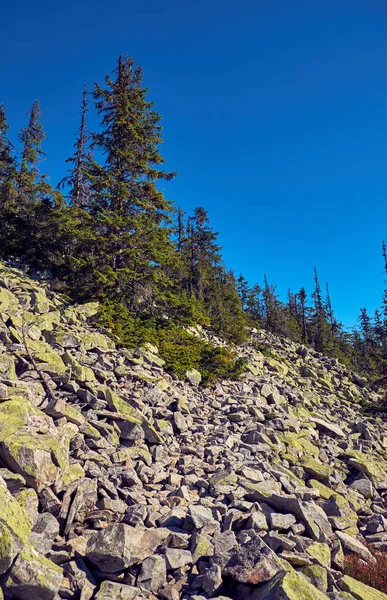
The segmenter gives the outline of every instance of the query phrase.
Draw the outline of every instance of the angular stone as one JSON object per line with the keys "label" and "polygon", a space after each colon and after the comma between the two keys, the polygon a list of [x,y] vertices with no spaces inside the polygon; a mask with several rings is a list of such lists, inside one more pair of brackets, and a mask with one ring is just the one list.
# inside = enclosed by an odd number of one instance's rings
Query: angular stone
{"label": "angular stone", "polygon": [[28,515],[26,511],[9,492],[3,479],[0,476],[0,575],[6,572],[17,555],[26,543],[31,532],[31,524]]}
{"label": "angular stone", "polygon": [[167,548],[166,553],[167,569],[172,570],[180,568],[193,562],[192,555],[190,551],[186,550],[171,548]]}
{"label": "angular stone", "polygon": [[95,600],[136,600],[139,598],[138,593],[139,592],[138,588],[110,581],[102,581],[100,588],[95,597]]}
{"label": "angular stone", "polygon": [[82,425],[85,421],[85,419],[81,412],[70,405],[62,398],[56,398],[51,400],[45,410],[45,413],[56,419],[64,417],[69,421],[77,425]]}
{"label": "angular stone", "polygon": [[276,574],[282,570],[282,567],[274,552],[267,546],[259,536],[255,535],[240,542],[236,548],[234,548],[230,558],[223,570],[223,575],[230,577],[236,581],[241,583],[252,584],[258,584],[272,579]]}
{"label": "angular stone", "polygon": [[49,513],[41,513],[38,518],[37,522],[29,538],[29,542],[39,553],[44,555],[48,553],[52,546],[54,540],[59,534],[59,523],[53,515]]}
{"label": "angular stone", "polygon": [[345,432],[338,426],[333,423],[327,422],[320,418],[316,417],[311,417],[310,420],[315,423],[317,429],[334,437],[342,438],[346,436]]}
{"label": "angular stone", "polygon": [[214,522],[214,519],[211,510],[203,506],[199,505],[191,505],[189,508],[189,512],[192,519],[194,525],[196,529],[200,529],[204,527],[209,524]]}
{"label": "angular stone", "polygon": [[203,589],[210,598],[216,595],[223,583],[221,567],[213,563],[205,572],[203,577],[202,584]]}
{"label": "angular stone", "polygon": [[271,527],[276,530],[288,529],[296,523],[296,518],[292,514],[270,513],[270,519]]}
{"label": "angular stone", "polygon": [[137,578],[137,585],[151,592],[157,593],[161,587],[165,586],[166,580],[166,565],[164,557],[157,555],[146,558],[143,562],[142,561],[140,572]]}
{"label": "angular stone", "polygon": [[193,369],[185,372],[185,376],[188,381],[194,386],[199,386],[201,382],[202,378],[201,373],[195,369]]}
{"label": "angular stone", "polygon": [[366,561],[376,562],[373,556],[367,548],[358,540],[354,537],[344,532],[340,531],[336,531],[336,535],[339,539],[345,548],[351,552],[357,554]]}
{"label": "angular stone", "polygon": [[19,600],[29,600],[33,599],[46,600],[55,600],[63,578],[62,569],[52,562],[40,554],[32,546],[26,546],[20,553],[5,579],[3,586],[7,598],[13,598]]}
{"label": "angular stone", "polygon": [[387,595],[347,575],[338,580],[338,585],[340,589],[351,594],[353,598],[356,598],[356,600],[387,600]]}
{"label": "angular stone", "polygon": [[324,593],[320,591],[305,578],[294,571],[291,571],[284,574],[280,574],[267,583],[261,588],[254,591],[250,600],[324,600],[328,600],[328,596]]}
{"label": "angular stone", "polygon": [[109,526],[90,537],[87,544],[86,555],[88,559],[104,573],[117,573],[122,571],[130,565],[133,551],[141,540],[143,533],[140,529],[134,528],[122,523],[117,523]]}

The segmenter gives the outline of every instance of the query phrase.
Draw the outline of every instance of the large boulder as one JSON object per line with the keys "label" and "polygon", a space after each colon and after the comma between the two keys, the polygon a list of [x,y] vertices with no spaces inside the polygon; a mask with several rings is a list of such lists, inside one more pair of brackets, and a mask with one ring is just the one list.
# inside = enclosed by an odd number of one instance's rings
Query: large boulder
{"label": "large boulder", "polygon": [[142,529],[132,527],[123,523],[117,523],[109,526],[90,537],[87,546],[86,555],[89,561],[101,571],[105,573],[119,573],[128,567],[131,563],[132,556],[133,552],[138,545],[143,535]]}
{"label": "large boulder", "polygon": [[0,476],[0,575],[6,572],[13,562],[15,558],[25,545],[31,532],[31,524],[27,512],[17,501],[8,490],[4,481]]}
{"label": "large boulder", "polygon": [[30,600],[34,599],[45,600],[54,600],[57,596],[58,591],[62,581],[63,576],[62,569],[51,561],[40,554],[32,546],[26,546],[20,553],[5,579],[3,585],[4,590],[7,598],[11,598],[17,600]]}

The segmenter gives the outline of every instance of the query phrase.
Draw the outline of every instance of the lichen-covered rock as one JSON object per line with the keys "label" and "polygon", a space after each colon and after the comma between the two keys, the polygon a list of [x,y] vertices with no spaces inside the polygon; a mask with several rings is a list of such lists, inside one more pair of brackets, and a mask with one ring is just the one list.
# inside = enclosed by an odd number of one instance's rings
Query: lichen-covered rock
{"label": "lichen-covered rock", "polygon": [[251,600],[328,600],[328,596],[319,590],[306,579],[297,573],[293,571],[276,577],[262,588],[253,592],[250,596]]}
{"label": "lichen-covered rock", "polygon": [[25,545],[31,532],[31,523],[26,511],[9,492],[3,479],[0,476],[0,575],[6,572],[15,558]]}
{"label": "lichen-covered rock", "polygon": [[26,546],[20,553],[12,567],[7,574],[3,584],[3,587],[7,597],[17,600],[30,600],[34,599],[45,600],[54,600],[60,587],[63,575],[62,569],[51,561],[40,554],[32,546]]}
{"label": "lichen-covered rock", "polygon": [[338,582],[340,589],[351,594],[357,600],[387,600],[387,595],[375,589],[356,580],[349,576],[345,575]]}
{"label": "lichen-covered rock", "polygon": [[138,588],[119,583],[114,582],[110,581],[105,581],[101,583],[100,588],[95,597],[95,600],[137,600],[139,597],[139,592]]}
{"label": "lichen-covered rock", "polygon": [[130,565],[133,553],[140,541],[143,535],[143,531],[138,528],[134,528],[122,523],[116,523],[104,529],[90,537],[87,546],[86,556],[99,570],[105,573],[117,573],[122,571]]}

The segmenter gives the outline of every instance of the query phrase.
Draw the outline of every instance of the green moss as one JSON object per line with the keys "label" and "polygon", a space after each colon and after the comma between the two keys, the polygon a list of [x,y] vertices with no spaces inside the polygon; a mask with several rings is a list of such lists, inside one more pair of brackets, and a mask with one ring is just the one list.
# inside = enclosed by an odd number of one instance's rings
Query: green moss
{"label": "green moss", "polygon": [[4,482],[0,479],[0,574],[2,574],[9,568],[16,553],[26,544],[31,531],[31,523],[25,508],[19,504],[15,498],[9,492]]}
{"label": "green moss", "polygon": [[148,421],[142,413],[119,397],[114,391],[109,388],[105,388],[105,393],[109,408],[121,414],[123,419],[139,425],[143,428],[145,436],[148,442],[156,444],[162,442],[162,438]]}
{"label": "green moss", "polygon": [[214,547],[209,538],[204,534],[199,534],[196,539],[194,546],[192,555],[193,563],[196,563],[200,558],[214,555]]}
{"label": "green moss", "polygon": [[369,455],[357,450],[348,450],[342,453],[343,455],[349,458],[349,464],[361,472],[367,474],[371,481],[376,485],[381,482],[387,480],[387,464],[380,456],[377,460],[374,456]]}
{"label": "green moss", "polygon": [[320,591],[303,577],[294,571],[290,571],[282,575],[278,576],[260,588],[254,596],[255,600],[327,600],[328,598],[324,593]]}
{"label": "green moss", "polygon": [[312,456],[316,458],[319,453],[319,448],[312,443],[306,438],[310,437],[310,431],[306,430],[302,430],[300,433],[286,432],[282,432],[278,433],[278,438],[282,441],[292,449],[298,452],[302,452]]}
{"label": "green moss", "polygon": [[305,550],[309,555],[318,559],[324,566],[330,567],[331,560],[331,556],[330,551],[328,544],[324,543],[314,542]]}
{"label": "green moss", "polygon": [[347,575],[345,575],[340,579],[338,583],[340,588],[344,591],[351,593],[353,597],[357,600],[387,600],[387,595],[358,581]]}
{"label": "green moss", "polygon": [[325,568],[321,566],[316,564],[316,565],[307,566],[301,569],[301,572],[305,575],[310,579],[312,584],[318,589],[323,592],[327,591],[328,583],[328,579],[327,572]]}
{"label": "green moss", "polygon": [[288,454],[284,456],[291,464],[302,467],[312,476],[317,479],[326,479],[334,472],[332,467],[317,460],[310,456],[305,456],[295,457]]}

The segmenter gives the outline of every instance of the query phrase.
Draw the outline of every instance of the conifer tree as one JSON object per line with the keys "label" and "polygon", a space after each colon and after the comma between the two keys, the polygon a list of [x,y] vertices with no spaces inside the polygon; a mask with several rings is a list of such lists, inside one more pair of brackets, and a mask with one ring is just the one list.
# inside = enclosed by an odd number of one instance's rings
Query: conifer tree
{"label": "conifer tree", "polygon": [[302,287],[297,295],[299,301],[300,307],[299,316],[300,314],[299,323],[301,328],[302,334],[302,342],[307,345],[308,341],[307,320],[306,315],[306,306],[307,294],[304,287]]}
{"label": "conifer tree", "polygon": [[0,186],[2,198],[4,202],[4,196],[8,196],[10,192],[9,186],[13,182],[15,175],[15,167],[16,169],[13,147],[8,137],[9,127],[7,123],[4,105],[0,105]]}
{"label": "conifer tree", "polygon": [[86,115],[88,111],[87,89],[84,85],[81,107],[81,121],[74,147],[75,151],[73,156],[67,159],[65,163],[70,163],[72,167],[68,175],[59,183],[59,187],[64,187],[66,184],[69,188],[68,197],[71,205],[83,209],[87,208],[89,199],[89,193],[88,170],[90,170],[91,160],[91,153],[88,145],[89,139],[86,128]]}
{"label": "conifer tree", "polygon": [[14,203],[15,199],[16,172],[16,161],[14,155],[14,149],[8,137],[9,127],[7,123],[4,106],[0,105],[0,252],[1,256],[6,256],[9,251],[10,245],[16,234],[17,224],[15,218],[15,207]]}
{"label": "conifer tree", "polygon": [[165,161],[158,149],[162,141],[160,121],[161,117],[154,109],[154,103],[147,101],[147,89],[142,87],[142,69],[135,66],[133,59],[120,56],[113,79],[107,74],[104,88],[97,84],[93,94],[103,130],[93,135],[93,146],[104,158],[103,164],[94,163],[90,171],[91,211],[98,223],[99,247],[99,268],[96,278],[104,289],[110,289],[113,294],[129,304],[130,310],[137,311],[140,305],[151,310],[154,306],[156,289],[169,284],[161,265],[169,262],[173,256],[173,249],[166,222],[170,220],[171,204],[156,187],[159,181],[172,179],[175,174],[164,171],[160,167]]}
{"label": "conifer tree", "polygon": [[42,161],[45,155],[41,147],[45,137],[43,126],[40,122],[40,106],[38,100],[35,100],[29,113],[30,116],[28,126],[20,130],[19,139],[22,144],[22,148],[21,161],[18,182],[19,202],[25,207],[32,203],[36,202],[47,189],[45,179],[40,176],[38,164]]}
{"label": "conifer tree", "polygon": [[248,300],[250,291],[249,286],[247,281],[241,273],[237,281],[237,288],[238,294],[242,304],[243,309],[247,311],[248,305]]}
{"label": "conifer tree", "polygon": [[263,301],[265,317],[265,328],[269,331],[278,335],[284,335],[284,319],[281,310],[280,303],[276,294],[275,293],[275,287],[269,284],[266,275],[264,275]]}

